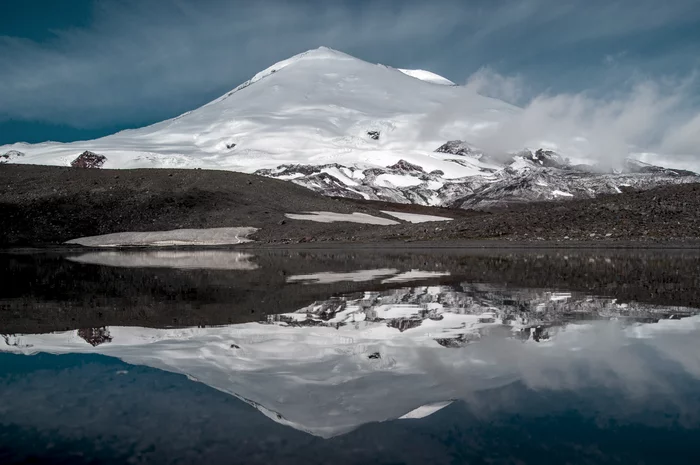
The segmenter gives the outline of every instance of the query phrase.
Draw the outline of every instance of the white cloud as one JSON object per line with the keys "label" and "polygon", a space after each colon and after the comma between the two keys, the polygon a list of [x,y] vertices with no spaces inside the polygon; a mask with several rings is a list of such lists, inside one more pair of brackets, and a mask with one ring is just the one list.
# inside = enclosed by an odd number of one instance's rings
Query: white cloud
{"label": "white cloud", "polygon": [[524,79],[520,76],[505,76],[498,73],[492,69],[487,67],[483,67],[469,77],[466,83],[466,87],[480,94],[506,101],[507,103],[517,104],[522,101],[526,94]]}
{"label": "white cloud", "polygon": [[[692,161],[700,169],[700,115],[687,104],[693,93],[693,85],[698,83],[694,75],[684,80],[646,80],[638,82],[625,91],[606,97],[596,97],[586,92],[571,94],[544,94],[533,97],[523,105],[521,112],[489,132],[483,133],[471,142],[495,154],[517,151],[526,147],[533,149],[545,146],[557,149],[567,156],[581,160],[590,160],[614,166],[632,153],[647,152],[659,154],[655,157],[647,155],[649,161],[687,166]],[[523,95],[521,78],[503,76],[491,70],[481,70],[468,80],[467,86],[485,95],[508,100],[519,99]]]}

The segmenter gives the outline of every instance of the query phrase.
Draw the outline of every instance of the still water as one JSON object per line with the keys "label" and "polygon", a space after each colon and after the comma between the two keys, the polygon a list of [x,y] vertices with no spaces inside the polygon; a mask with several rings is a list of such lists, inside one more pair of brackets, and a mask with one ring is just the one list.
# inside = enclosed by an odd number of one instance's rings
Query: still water
{"label": "still water", "polygon": [[317,463],[698,464],[700,455],[700,254],[684,251],[526,251],[392,250],[238,251],[113,251],[78,253],[0,253],[0,463]]}

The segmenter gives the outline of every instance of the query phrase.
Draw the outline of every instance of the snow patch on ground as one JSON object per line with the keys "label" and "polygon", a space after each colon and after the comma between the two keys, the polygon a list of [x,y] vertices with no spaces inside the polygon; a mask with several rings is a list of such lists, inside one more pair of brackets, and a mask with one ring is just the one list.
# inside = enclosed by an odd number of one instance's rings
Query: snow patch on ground
{"label": "snow patch on ground", "polygon": [[317,212],[309,212],[302,214],[295,214],[289,213],[285,214],[286,217],[291,219],[312,221],[324,223],[341,222],[348,222],[365,224],[384,225],[395,225],[400,224],[395,221],[366,214],[357,212],[349,214],[319,211]]}
{"label": "snow patch on ground", "polygon": [[326,173],[334,177],[347,186],[358,186],[359,184],[358,182],[352,179],[340,170],[340,169],[332,167],[333,168],[323,168],[320,172]]}
{"label": "snow patch on ground", "polygon": [[180,229],[168,231],[133,232],[125,232],[79,238],[67,241],[66,244],[74,244],[92,247],[148,246],[197,246],[230,245],[251,242],[248,236],[256,232],[258,228],[248,227],[229,227],[227,228],[192,229]]}
{"label": "snow patch on ground", "polygon": [[376,185],[383,187],[410,187],[419,185],[424,181],[422,181],[416,177],[408,175],[382,174],[376,177]]}
{"label": "snow patch on ground", "polygon": [[444,183],[443,182],[435,181],[428,181],[426,187],[431,190],[436,190],[436,191],[440,189],[444,186]]}
{"label": "snow patch on ground", "polygon": [[413,223],[420,223],[436,221],[452,221],[452,218],[438,216],[428,215],[410,213],[387,211],[382,211],[382,213],[395,217],[401,220],[406,221]]}
{"label": "snow patch on ground", "polygon": [[162,251],[132,252],[110,251],[106,252],[93,252],[67,258],[68,260],[79,263],[118,267],[194,269],[230,270],[257,270],[258,265],[250,261],[254,257],[246,253],[219,250],[215,251]]}

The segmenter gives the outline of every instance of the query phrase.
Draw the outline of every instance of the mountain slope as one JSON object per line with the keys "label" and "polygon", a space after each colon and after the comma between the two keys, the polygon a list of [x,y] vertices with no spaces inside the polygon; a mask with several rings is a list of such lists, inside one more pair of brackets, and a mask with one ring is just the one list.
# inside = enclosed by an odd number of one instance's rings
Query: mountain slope
{"label": "mountain slope", "polygon": [[[64,144],[47,143],[34,145],[17,144],[0,148],[2,153],[12,150],[23,152],[22,163],[66,165],[82,152],[88,150],[107,156],[106,168],[167,167],[194,167],[228,169],[249,172],[264,168],[273,168],[286,163],[320,164],[333,162],[348,165],[361,164],[380,167],[395,163],[402,158],[418,161],[427,170],[446,168],[448,176],[457,177],[478,172],[478,168],[465,169],[443,162],[444,156],[436,156],[431,152],[446,140],[464,134],[464,129],[426,131],[427,118],[440,112],[455,99],[469,100],[469,118],[482,124],[519,110],[503,102],[481,96],[461,87],[436,85],[411,77],[396,69],[368,63],[333,50],[322,48],[306,52],[274,65],[222,97],[196,110],[145,128],[125,131],[93,141]],[[379,140],[372,140],[367,131],[380,132]]]}
{"label": "mountain slope", "polygon": [[663,184],[698,181],[694,173],[642,167],[636,162],[626,164],[624,173],[600,173],[596,168],[575,166],[562,162],[543,164],[543,158],[553,158],[550,151],[516,153],[524,148],[514,147],[514,153],[486,154],[466,142],[492,131],[522,111],[517,107],[482,95],[428,71],[397,69],[369,63],[323,46],[276,63],[226,94],[196,110],[144,128],[125,131],[96,140],[70,143],[15,144],[0,147],[0,162],[112,168],[198,168],[232,170],[289,180],[324,194],[394,202],[467,207],[484,207],[496,204],[568,197],[589,197],[604,193],[615,193],[625,186],[645,189]]}

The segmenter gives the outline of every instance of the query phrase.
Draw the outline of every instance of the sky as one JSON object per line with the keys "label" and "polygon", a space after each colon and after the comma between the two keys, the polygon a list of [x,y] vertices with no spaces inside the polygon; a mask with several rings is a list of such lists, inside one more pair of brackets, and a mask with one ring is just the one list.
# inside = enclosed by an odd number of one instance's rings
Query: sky
{"label": "sky", "polygon": [[700,145],[700,88],[696,76],[700,66],[700,6],[697,0],[324,0],[267,0],[263,2],[204,0],[3,0],[0,4],[0,143],[85,140],[167,119],[207,103],[272,64],[300,52],[324,45],[369,61],[397,67],[427,69],[484,93],[525,107],[527,118],[517,125],[534,121],[547,125],[553,118],[604,129],[630,132],[636,137],[689,156],[700,156],[695,144]]}

